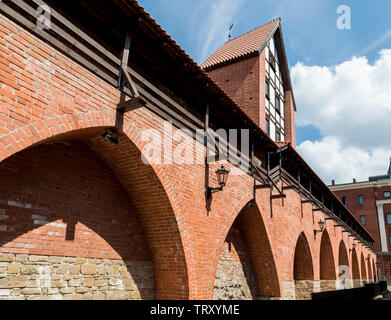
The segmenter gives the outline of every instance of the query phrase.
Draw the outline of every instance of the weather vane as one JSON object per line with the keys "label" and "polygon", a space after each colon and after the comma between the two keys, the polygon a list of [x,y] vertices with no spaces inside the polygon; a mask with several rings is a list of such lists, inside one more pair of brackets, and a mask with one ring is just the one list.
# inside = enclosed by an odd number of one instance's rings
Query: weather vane
{"label": "weather vane", "polygon": [[231,24],[229,29],[228,42],[231,38],[231,31],[232,29],[234,24]]}

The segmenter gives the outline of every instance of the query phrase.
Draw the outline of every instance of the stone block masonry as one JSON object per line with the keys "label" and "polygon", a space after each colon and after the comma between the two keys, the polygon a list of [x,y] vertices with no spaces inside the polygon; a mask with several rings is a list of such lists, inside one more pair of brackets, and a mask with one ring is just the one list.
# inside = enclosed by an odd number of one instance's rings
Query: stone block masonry
{"label": "stone block masonry", "polygon": [[125,300],[154,299],[154,279],[152,261],[129,261],[106,259],[92,259],[69,257],[49,256],[18,254],[0,254],[0,300],[80,300]]}

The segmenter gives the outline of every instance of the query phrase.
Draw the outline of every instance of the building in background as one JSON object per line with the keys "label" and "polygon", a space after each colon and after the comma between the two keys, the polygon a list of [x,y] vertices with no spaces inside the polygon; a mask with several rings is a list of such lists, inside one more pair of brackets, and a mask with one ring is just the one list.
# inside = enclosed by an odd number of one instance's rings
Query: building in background
{"label": "building in background", "polygon": [[344,204],[360,222],[372,235],[376,239],[375,247],[378,257],[378,261],[379,275],[382,279],[386,279],[390,284],[391,280],[391,157],[390,164],[387,174],[369,177],[367,181],[358,182],[353,178],[353,183],[337,184],[333,181],[330,188],[341,200]]}

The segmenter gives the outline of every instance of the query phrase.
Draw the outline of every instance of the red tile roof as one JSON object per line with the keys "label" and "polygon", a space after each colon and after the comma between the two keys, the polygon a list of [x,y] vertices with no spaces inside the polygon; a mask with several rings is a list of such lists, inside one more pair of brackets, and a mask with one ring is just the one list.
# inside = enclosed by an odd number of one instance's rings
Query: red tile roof
{"label": "red tile roof", "polygon": [[206,69],[218,64],[220,64],[255,52],[259,47],[263,41],[267,38],[276,22],[280,22],[280,17],[268,23],[250,31],[238,37],[227,42],[222,46],[205,61],[201,64],[201,68]]}

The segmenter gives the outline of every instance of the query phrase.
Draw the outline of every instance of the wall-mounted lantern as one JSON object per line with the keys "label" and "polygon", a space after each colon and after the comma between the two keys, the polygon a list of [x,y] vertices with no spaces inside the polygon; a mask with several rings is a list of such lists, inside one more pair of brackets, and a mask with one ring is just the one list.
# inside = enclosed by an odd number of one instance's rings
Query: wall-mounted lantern
{"label": "wall-mounted lantern", "polygon": [[324,231],[325,229],[325,222],[322,220],[321,220],[318,222],[319,230],[314,229],[316,230],[314,230],[314,236],[315,234],[315,237],[318,232],[320,233]]}
{"label": "wall-mounted lantern", "polygon": [[353,251],[356,247],[356,243],[353,242],[352,247],[352,249],[349,249],[349,252]]}
{"label": "wall-mounted lantern", "polygon": [[119,144],[119,140],[118,137],[115,136],[110,130],[106,130],[104,134],[102,136],[104,140],[105,138],[105,140],[117,145]]}
{"label": "wall-mounted lantern", "polygon": [[211,198],[212,194],[219,191],[223,191],[224,188],[226,184],[228,177],[230,171],[222,165],[221,168],[217,169],[216,172],[217,179],[220,186],[220,187],[215,188],[213,187],[207,187],[206,196],[208,201]]}

